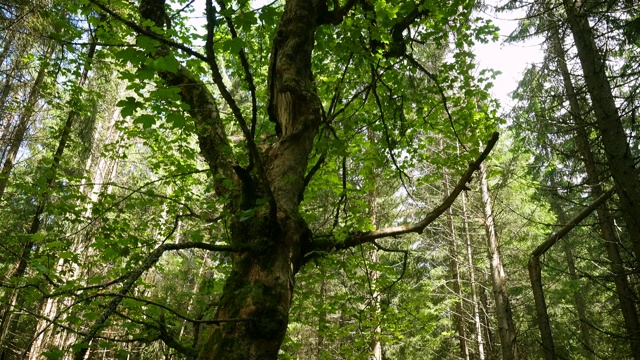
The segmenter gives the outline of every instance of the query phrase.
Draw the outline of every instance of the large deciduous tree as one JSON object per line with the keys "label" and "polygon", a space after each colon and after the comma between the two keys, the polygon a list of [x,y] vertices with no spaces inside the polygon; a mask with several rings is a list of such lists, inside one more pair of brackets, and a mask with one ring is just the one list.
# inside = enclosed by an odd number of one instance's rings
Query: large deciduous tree
{"label": "large deciduous tree", "polygon": [[[425,154],[420,154],[422,136],[434,127],[463,143],[476,144],[478,137],[485,137],[494,126],[485,109],[480,112],[464,98],[487,99],[469,79],[469,53],[460,52],[444,74],[433,74],[415,48],[443,46],[454,33],[458,42],[473,42],[468,26],[450,30],[449,24],[470,24],[454,18],[469,18],[474,2],[462,1],[441,2],[405,1],[394,3],[362,1],[289,0],[281,7],[271,3],[258,14],[279,19],[271,33],[268,22],[254,45],[243,32],[255,17],[247,2],[206,1],[206,23],[201,37],[205,51],[199,52],[178,37],[183,29],[172,25],[179,13],[163,0],[140,0],[137,14],[98,0],[88,1],[104,20],[123,23],[135,32],[137,51],[145,57],[135,65],[155,71],[158,87],[175,91],[194,123],[201,152],[209,167],[212,181],[230,232],[229,245],[209,248],[229,252],[232,267],[217,305],[214,323],[198,349],[199,359],[275,359],[286,332],[296,275],[307,262],[327,252],[342,250],[381,239],[413,232],[419,233],[442,214],[465,188],[498,139],[495,133],[482,153],[468,150],[463,157],[471,163],[441,204],[415,222],[384,229],[338,226],[338,213],[333,228],[313,232],[300,209],[307,186],[335,149],[336,140],[347,141],[368,126],[383,137],[390,166],[402,177],[408,163],[428,160]],[[167,244],[159,246],[137,270],[130,273],[120,290],[77,345],[76,359],[83,359],[92,341],[96,338],[140,274],[155,263],[163,251],[183,246]],[[465,97],[448,95],[441,83],[467,87]],[[215,91],[194,67],[194,60],[207,66]],[[224,69],[222,51],[233,53],[234,71]],[[263,54],[269,53],[268,71],[262,71],[256,63]],[[240,88],[248,100],[243,101],[229,81],[236,81],[242,77]],[[318,80],[332,77],[332,93]],[[477,36],[490,32],[490,27],[480,27]],[[230,136],[233,127],[241,136]],[[399,144],[404,160],[400,163]]]}

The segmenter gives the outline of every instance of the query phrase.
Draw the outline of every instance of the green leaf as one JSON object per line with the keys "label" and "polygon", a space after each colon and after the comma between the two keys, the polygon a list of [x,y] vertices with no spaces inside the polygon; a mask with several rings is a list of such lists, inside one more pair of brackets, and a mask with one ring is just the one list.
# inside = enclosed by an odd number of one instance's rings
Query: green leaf
{"label": "green leaf", "polygon": [[221,48],[234,54],[235,54],[239,53],[241,49],[245,47],[245,42],[240,38],[233,38],[231,39],[226,39],[220,44]]}
{"label": "green leaf", "polygon": [[172,112],[172,113],[167,114],[166,118],[167,122],[171,124],[174,128],[181,128],[185,126],[186,120],[183,114],[179,113]]}
{"label": "green leaf", "polygon": [[251,208],[253,209],[250,209],[243,211],[241,216],[239,220],[239,222],[243,222],[253,217],[257,211],[257,209],[255,208]]}
{"label": "green leaf", "polygon": [[128,47],[116,52],[114,55],[116,59],[134,64],[139,64],[145,60],[144,54],[140,52],[140,51],[133,47]]}
{"label": "green leaf", "polygon": [[146,129],[151,128],[156,123],[156,119],[155,116],[148,114],[143,114],[139,116],[134,120],[134,124],[141,124],[145,130]]}
{"label": "green leaf", "polygon": [[75,258],[75,254],[73,252],[67,251],[61,251],[58,255],[59,258],[64,259],[70,259]]}
{"label": "green leaf", "polygon": [[139,102],[133,97],[130,96],[123,100],[120,100],[116,105],[122,108],[121,111],[121,116],[124,118],[132,116],[133,114],[142,104]]}
{"label": "green leaf", "polygon": [[179,63],[173,56],[164,56],[166,57],[161,57],[156,59],[154,62],[155,68],[159,71],[166,71],[175,73],[178,69],[180,64]]}

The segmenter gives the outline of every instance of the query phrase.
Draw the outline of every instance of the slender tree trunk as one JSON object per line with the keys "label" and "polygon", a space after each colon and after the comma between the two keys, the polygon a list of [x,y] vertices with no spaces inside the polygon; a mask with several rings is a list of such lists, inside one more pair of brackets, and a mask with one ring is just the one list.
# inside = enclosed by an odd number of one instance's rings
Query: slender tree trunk
{"label": "slender tree trunk", "polygon": [[613,195],[613,190],[609,190],[595,200],[588,206],[583,209],[575,216],[571,219],[567,221],[565,225],[545,239],[530,255],[529,268],[530,275],[538,319],[538,324],[542,335],[544,354],[546,359],[554,359],[558,356],[555,353],[548,314],[541,281],[541,271],[539,258],[558,242],[561,239],[570,232],[573,228],[606,202]]}
{"label": "slender tree trunk", "polygon": [[[625,324],[625,329],[631,341],[632,349],[635,359],[640,359],[640,324],[635,305],[635,297],[630,287],[618,246],[618,241],[615,230],[612,216],[605,205],[597,209],[597,213],[601,232],[613,275],[616,292]],[[600,172],[597,167],[596,159],[591,150],[588,133],[588,125],[584,120],[581,114],[581,109],[566,61],[566,55],[558,32],[555,28],[551,34],[558,67],[563,79],[563,83],[569,103],[572,117],[576,126],[576,133],[575,137],[578,148],[584,163],[587,176],[587,182],[592,188],[592,197],[597,198],[604,193],[600,180]],[[590,357],[594,356],[590,341],[585,340],[585,353]],[[584,327],[583,334],[589,329],[588,324],[584,323],[580,327]],[[620,187],[616,181],[616,190],[620,191]]]}
{"label": "slender tree trunk", "polygon": [[[38,201],[38,205],[32,219],[31,226],[27,235],[33,235],[40,231],[41,217],[45,210],[48,204],[51,191],[65,150],[70,137],[73,125],[77,116],[77,109],[70,109],[67,118],[63,124],[56,150],[52,157],[51,165],[45,174],[45,190]],[[11,276],[12,279],[18,279],[23,277],[26,270],[32,253],[37,246],[32,240],[30,236],[28,236],[22,249],[21,257],[15,271]],[[79,87],[84,86],[88,75],[89,68],[86,64],[78,82]],[[45,320],[38,321],[34,334],[42,334],[47,324]],[[31,352],[33,354],[39,354],[42,343],[42,338],[37,336],[34,343],[35,347]],[[87,61],[91,61],[95,52],[96,46],[93,42],[88,49]],[[49,298],[43,305],[43,310],[52,311],[54,299]],[[20,295],[16,293],[16,297]]]}
{"label": "slender tree trunk", "polygon": [[[0,173],[0,200],[3,198],[14,164],[15,159],[21,146],[28,127],[32,120],[33,115],[36,109],[36,105],[39,99],[40,89],[44,80],[49,64],[45,61],[41,61],[39,69],[32,85],[25,105],[19,121],[14,130],[12,140]],[[50,57],[55,47],[51,44],[42,57],[46,58]]]}
{"label": "slender tree trunk", "polygon": [[[111,192],[112,186],[103,186],[114,179],[118,166],[117,160],[113,160],[100,156],[102,146],[106,143],[115,141],[120,134],[114,125],[120,118],[120,109],[114,105],[109,120],[98,125],[91,142],[94,146],[93,151],[86,160],[84,168],[91,178],[89,186],[83,178],[78,192],[87,194],[88,201],[85,205],[84,219],[91,219],[93,212],[93,205],[99,202],[102,194]],[[82,279],[85,268],[82,264],[87,264],[87,259],[91,254],[91,250],[88,246],[92,238],[87,238],[82,230],[75,238],[70,250],[79,256],[78,264],[71,264],[72,269],[64,278],[65,280]],[[50,348],[64,349],[76,340],[77,334],[62,328],[56,328],[55,335],[51,334],[50,340],[43,343]],[[58,313],[59,308],[70,307],[73,298],[64,298],[53,305],[49,319],[57,318],[62,323],[68,314],[64,313]],[[126,91],[123,86],[118,93]],[[49,333],[53,333],[53,329],[49,329]],[[103,128],[104,132],[99,130]]]}
{"label": "slender tree trunk", "polygon": [[532,256],[529,260],[528,265],[529,275],[535,304],[538,327],[540,331],[542,341],[543,355],[546,360],[554,360],[557,358],[548,314],[546,301],[544,295],[542,280],[541,267],[539,257]]}
{"label": "slender tree trunk", "polygon": [[[373,330],[373,338],[370,344],[371,355],[370,360],[382,360],[382,344],[380,340],[381,332],[380,307],[380,293],[375,289],[379,274],[377,270],[370,270],[370,277],[371,285],[374,286],[374,290],[371,294],[372,298],[372,305],[374,308],[375,326]],[[379,260],[379,253],[375,250],[371,251],[370,259],[371,263],[376,264]]]}
{"label": "slender tree trunk", "polygon": [[0,94],[0,124],[1,128],[0,139],[0,147],[2,147],[2,155],[0,156],[0,160],[5,160],[5,151],[9,148],[8,144],[12,131],[12,122],[9,114],[11,111],[11,103],[10,96],[14,91],[14,81],[17,74],[19,74],[19,69],[21,62],[16,60],[23,56],[23,50],[20,48],[15,56],[16,61],[13,62],[5,75],[5,77]]}
{"label": "slender tree trunk", "polygon": [[[370,344],[371,356],[370,360],[382,360],[382,345],[380,339],[381,334],[380,311],[380,294],[377,290],[378,286],[379,271],[375,270],[369,270],[369,275],[370,295],[372,298],[372,305],[374,309],[374,318],[376,324],[373,333],[373,337]],[[369,216],[373,230],[378,228],[378,170],[374,165],[371,170],[371,175],[374,179],[373,189],[368,192]],[[370,262],[376,265],[379,261],[379,254],[376,248],[370,254]],[[372,144],[374,149],[377,138],[376,134],[370,129],[367,134],[369,142]]]}
{"label": "slender tree trunk", "polygon": [[[448,247],[450,259],[449,268],[453,282],[453,289],[457,300],[455,306],[455,320],[458,337],[460,352],[460,358],[467,360],[469,359],[469,350],[467,344],[467,336],[465,328],[465,323],[463,307],[463,297],[461,292],[460,279],[456,233],[454,218],[452,208],[450,207],[446,210],[447,216],[447,223],[449,230],[449,242]],[[446,196],[450,195],[449,181],[446,170],[443,170],[443,176],[444,188]]]}
{"label": "slender tree trunk", "polygon": [[[10,149],[7,155],[2,169],[0,172],[0,199],[3,197],[14,163],[15,158],[22,143],[28,126],[35,111],[35,107],[39,97],[40,88],[44,80],[49,63],[43,61],[41,64],[29,94],[25,108],[14,134]],[[18,302],[19,289],[16,287],[11,289],[4,310],[0,324],[0,356],[6,356],[8,349],[9,334],[12,332],[12,325],[17,324],[17,319],[12,319],[15,313],[15,308]],[[33,218],[31,225],[30,230],[26,236],[23,236],[24,245],[20,252],[20,256],[14,268],[7,276],[10,281],[14,282],[18,279],[22,278],[27,268],[27,263],[33,242],[30,234],[35,234],[34,229],[38,230],[40,223],[40,219]],[[51,55],[54,49],[54,45],[50,45],[47,51],[47,55]],[[40,204],[35,212],[41,211]]]}
{"label": "slender tree trunk", "polygon": [[[487,294],[486,287],[481,285],[479,291],[479,296],[481,307],[480,306],[481,314],[481,320],[483,328],[483,337],[485,338],[486,350],[487,358],[492,360],[494,359],[498,359],[497,353],[497,349],[495,347],[494,335],[491,329],[491,320],[489,316],[490,311],[490,307],[489,300]],[[487,277],[487,282],[492,282]]]}
{"label": "slender tree trunk", "polygon": [[318,309],[319,313],[318,318],[316,359],[321,360],[324,347],[325,337],[325,333],[327,330],[327,316],[326,307],[325,300],[326,302],[327,289],[326,272],[324,268],[320,266],[320,289],[318,299]]}
{"label": "slender tree trunk", "polygon": [[512,317],[512,313],[509,301],[506,281],[506,277],[500,256],[497,236],[494,225],[493,212],[492,207],[486,174],[486,167],[483,163],[480,168],[480,179],[482,191],[482,200],[484,208],[484,222],[489,252],[491,268],[491,275],[493,286],[493,292],[495,301],[499,333],[500,333],[503,360],[515,360],[519,358],[516,343],[516,335],[515,328]]}
{"label": "slender tree trunk", "polygon": [[[578,318],[580,322],[580,328],[582,339],[583,350],[583,355],[586,359],[595,360],[595,355],[591,333],[591,329],[587,315],[587,308],[582,289],[578,289],[573,293],[574,305],[578,314]],[[577,273],[572,249],[569,243],[566,240],[563,244],[563,249],[568,267],[569,277],[572,281],[578,281],[579,279]],[[564,216],[566,220],[566,213]]]}
{"label": "slender tree trunk", "polygon": [[[616,186],[616,192],[620,200],[620,204],[627,228],[627,232],[632,243],[636,261],[636,268],[640,263],[640,181],[624,128],[612,92],[611,86],[606,73],[606,63],[598,49],[594,39],[594,34],[584,10],[584,2],[580,0],[563,0],[564,7],[582,67],[587,88],[591,98],[596,119],[596,123],[601,135],[608,164]],[[640,354],[640,344],[637,340],[640,335],[634,332],[631,336],[633,354]]]}
{"label": "slender tree trunk", "polygon": [[[205,267],[208,267],[208,257],[205,257],[202,262],[199,268],[195,283],[192,290],[192,294],[198,294],[200,287],[204,280],[202,280]],[[177,339],[180,340],[183,336],[185,332],[187,325],[187,321],[183,321],[179,331]],[[195,296],[192,296],[190,299],[188,304],[185,310],[187,314],[191,314],[193,307]]]}
{"label": "slender tree trunk", "polygon": [[471,234],[469,228],[469,223],[467,215],[466,194],[462,192],[462,204],[463,220],[466,244],[467,262],[468,262],[471,293],[471,298],[473,309],[474,322],[476,331],[476,337],[478,356],[479,360],[485,360],[486,355],[485,353],[483,335],[481,318],[480,313],[479,298],[477,292],[477,285],[475,273],[475,268],[473,260],[473,250],[471,242]]}

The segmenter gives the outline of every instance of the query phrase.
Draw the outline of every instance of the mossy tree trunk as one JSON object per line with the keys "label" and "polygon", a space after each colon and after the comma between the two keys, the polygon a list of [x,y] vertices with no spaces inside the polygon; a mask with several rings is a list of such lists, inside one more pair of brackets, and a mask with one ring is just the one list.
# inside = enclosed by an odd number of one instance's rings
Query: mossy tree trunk
{"label": "mossy tree trunk", "polygon": [[[98,1],[90,0],[93,5],[137,31],[142,36],[148,36],[161,44],[147,55],[152,58],[173,57],[173,51],[180,49],[203,61],[209,66],[214,84],[243,133],[248,160],[235,159],[216,101],[206,84],[186,68],[179,65],[176,71],[158,71],[164,86],[178,89],[183,102],[189,105],[202,154],[209,166],[216,195],[225,201],[225,212],[229,214],[230,246],[206,245],[230,253],[232,268],[217,306],[215,321],[198,350],[198,359],[276,359],[287,329],[296,273],[313,254],[346,249],[379,239],[413,232],[420,233],[446,210],[463,190],[499,138],[496,132],[485,150],[461,177],[447,198],[420,222],[366,232],[350,233],[345,239],[337,240],[333,234],[313,237],[299,210],[305,186],[313,172],[306,173],[314,141],[323,118],[322,103],[315,89],[311,64],[316,29],[323,24],[339,24],[347,13],[356,5],[356,1],[347,1],[341,8],[336,1],[333,10],[329,11],[325,0],[287,0],[273,39],[268,78],[268,118],[275,124],[277,139],[268,149],[259,150],[255,142],[257,110],[254,102],[250,120],[246,117],[226,86],[219,66],[214,45],[215,27],[218,21],[212,0],[206,0],[207,29],[205,56],[159,35],[158,27],[163,28],[168,21],[164,0],[141,0],[139,9],[143,26],[124,18]],[[122,297],[115,297],[77,345],[76,360],[84,359],[89,344],[102,330],[110,315],[114,313]],[[165,244],[155,250],[139,268],[128,277],[118,294],[123,296],[134,287],[136,278],[159,258],[164,249],[177,249],[178,245]],[[410,24],[429,12],[417,4],[414,9],[394,26],[394,33],[402,34]],[[255,86],[246,55],[241,48],[238,54],[249,90],[255,97]],[[225,18],[231,34],[236,37],[231,18]],[[220,14],[224,14],[225,2],[219,1]],[[152,30],[147,26],[151,23],[157,26]]]}

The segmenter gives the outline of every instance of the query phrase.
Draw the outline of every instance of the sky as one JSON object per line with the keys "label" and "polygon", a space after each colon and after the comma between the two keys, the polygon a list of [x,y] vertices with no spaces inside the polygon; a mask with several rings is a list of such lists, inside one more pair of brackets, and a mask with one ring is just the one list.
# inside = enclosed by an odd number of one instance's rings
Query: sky
{"label": "sky", "polygon": [[505,44],[504,41],[509,34],[516,28],[518,18],[524,16],[523,12],[519,13],[515,12],[496,14],[490,11],[480,14],[484,17],[492,20],[494,24],[500,28],[500,40],[487,44],[479,44],[474,47],[474,51],[479,68],[490,68],[501,72],[494,81],[494,86],[491,92],[495,97],[499,99],[502,106],[501,112],[509,111],[513,104],[513,102],[508,94],[515,90],[525,68],[532,63],[541,63],[543,59],[543,53],[541,49],[541,45],[542,39],[533,39],[525,42],[513,44]]}

